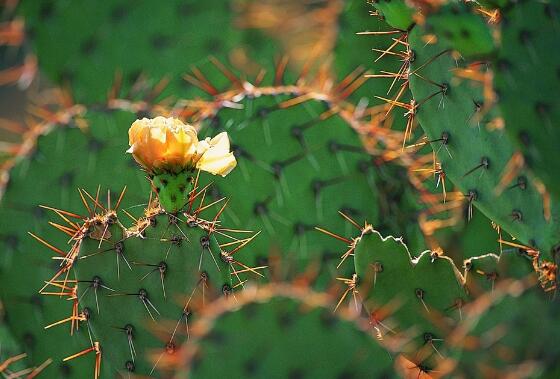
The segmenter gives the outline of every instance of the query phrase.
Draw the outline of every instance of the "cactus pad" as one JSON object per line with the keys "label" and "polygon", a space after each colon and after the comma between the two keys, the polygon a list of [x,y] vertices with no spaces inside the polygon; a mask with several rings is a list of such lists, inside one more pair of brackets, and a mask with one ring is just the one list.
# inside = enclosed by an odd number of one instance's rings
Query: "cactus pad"
{"label": "cactus pad", "polygon": [[[351,83],[351,76],[343,80],[336,91],[329,90],[320,74],[316,77],[300,79],[299,85],[256,85],[234,78],[232,89],[215,96],[210,109],[201,111],[197,116],[201,135],[214,135],[222,130],[228,133],[239,166],[225,178],[212,178],[217,197],[225,196],[233,199],[223,221],[240,229],[263,230],[252,246],[264,258],[271,252],[282,254],[293,265],[291,269],[301,272],[311,263],[328,263],[324,271],[326,277],[332,278],[339,256],[331,249],[329,239],[314,230],[317,225],[333,230],[343,230],[347,226],[337,215],[338,210],[358,219],[378,220],[381,195],[401,196],[395,187],[392,194],[384,192],[378,178],[383,171],[396,172],[380,160],[376,161],[364,150],[358,135],[350,126],[359,125],[354,106],[344,100],[357,85]],[[415,206],[408,204],[403,209],[403,221],[392,232],[415,236],[415,225],[409,229],[411,219],[415,217]],[[240,196],[240,190],[249,192],[251,196]],[[394,184],[393,177],[387,180]]]}
{"label": "cactus pad", "polygon": [[[68,335],[68,328],[62,327],[45,330],[45,326],[53,322],[67,317],[71,309],[71,303],[61,303],[59,299],[38,296],[37,291],[52,274],[53,267],[58,266],[27,232],[31,232],[55,246],[63,246],[67,240],[67,236],[48,225],[45,210],[38,205],[54,204],[63,209],[81,209],[83,206],[76,190],[81,187],[95,193],[98,183],[108,183],[112,193],[117,195],[125,185],[129,185],[127,197],[133,203],[141,203],[151,188],[141,171],[130,166],[131,160],[123,154],[127,147],[126,129],[136,117],[136,113],[125,111],[88,110],[59,122],[42,121],[37,127],[37,142],[26,141],[32,148],[28,155],[19,156],[11,172],[11,179],[2,199],[0,229],[0,242],[3,252],[0,256],[0,269],[2,278],[11,284],[0,288],[0,296],[4,301],[9,324],[16,339],[20,341],[27,352],[33,365],[39,365],[48,358],[53,358],[53,364],[46,368],[44,375],[49,377],[72,378],[83,377],[81,373],[90,371],[91,363],[86,360],[73,362],[72,367],[62,363],[63,358],[79,350],[88,341],[86,329],[81,329],[69,343],[58,345],[51,341],[64,341]],[[84,121],[88,123],[88,128],[81,130],[76,125],[83,125]]]}
{"label": "cactus pad", "polygon": [[[87,328],[95,353],[102,358],[101,371],[108,375],[116,371],[150,375],[157,372],[157,363],[148,359],[153,355],[173,354],[175,347],[183,342],[175,334],[179,328],[188,330],[191,303],[204,302],[220,294],[230,295],[233,290],[233,277],[236,271],[248,268],[219,246],[214,237],[214,232],[231,236],[231,230],[222,231],[217,219],[219,212],[208,220],[203,217],[212,211],[208,204],[202,204],[203,195],[192,193],[188,212],[178,215],[166,214],[152,202],[139,218],[135,218],[132,227],[125,228],[118,211],[124,190],[118,200],[102,205],[98,195],[94,198],[83,191],[88,216],[78,222],[68,221],[66,232],[72,235],[72,243],[66,255],[66,261],[41,292],[56,293],[58,288],[73,303],[72,328]],[[229,237],[235,252],[248,241]],[[165,321],[175,320],[174,324]]]}
{"label": "cactus pad", "polygon": [[[367,320],[345,317],[332,313],[332,299],[325,294],[315,293],[307,289],[279,283],[275,283],[261,288],[243,291],[235,301],[218,301],[207,308],[204,320],[193,326],[193,344],[184,348],[174,364],[179,366],[177,378],[202,378],[219,377],[226,371],[230,377],[278,378],[293,378],[298,377],[317,378],[366,377],[372,378],[392,377],[392,362],[390,357],[367,331]],[[215,365],[217,359],[221,364]]]}
{"label": "cactus pad", "polygon": [[501,184],[502,177],[506,174],[506,167],[514,155],[514,150],[503,130],[492,126],[496,119],[492,112],[482,112],[485,101],[484,85],[461,77],[461,73],[475,68],[467,66],[457,66],[450,51],[440,43],[426,45],[422,38],[422,30],[416,27],[409,35],[410,48],[415,52],[415,59],[411,66],[410,85],[415,101],[415,115],[428,136],[446,175],[463,193],[471,211],[474,205],[514,237],[539,249],[545,258],[551,259],[553,247],[558,243],[559,228],[557,204],[553,202],[549,209],[535,183],[528,179],[530,175],[522,170],[517,173],[517,178],[506,187]]}
{"label": "cactus pad", "polygon": [[560,29],[557,18],[560,11],[558,4],[554,2],[546,3],[523,1],[504,12],[501,33],[501,48],[496,62],[494,83],[498,96],[498,105],[505,120],[506,130],[524,154],[525,163],[536,173],[557,200],[560,196],[560,182],[556,173],[560,172],[560,162],[557,155],[557,143],[560,139],[560,128],[557,123],[560,118],[560,101],[557,95],[559,69],[554,64],[560,60],[559,50],[551,47],[558,44],[557,36]]}
{"label": "cactus pad", "polygon": [[[162,3],[153,1],[137,4],[124,1],[111,1],[95,4],[85,1],[48,1],[39,2],[21,2],[18,11],[25,19],[31,45],[37,57],[42,72],[57,83],[70,85],[78,101],[98,102],[106,97],[106,92],[118,72],[126,89],[130,89],[141,74],[147,75],[156,81],[164,77],[171,79],[170,86],[175,96],[190,90],[183,85],[179,75],[191,64],[198,63],[212,54],[222,57],[241,42],[241,32],[231,27],[231,17],[230,4],[219,1],[204,4],[194,1],[173,1]],[[228,39],[223,39],[220,32],[227,28]]]}
{"label": "cactus pad", "polygon": [[360,237],[354,239],[353,248],[356,276],[351,284],[362,302],[374,325],[385,335],[401,339],[402,347],[398,350],[414,358],[424,371],[432,370],[446,353],[444,342],[447,328],[457,324],[461,317],[461,308],[468,298],[463,278],[450,258],[434,252],[426,251],[416,257],[412,257],[406,246],[401,240],[390,237],[384,238],[370,226],[365,226]]}

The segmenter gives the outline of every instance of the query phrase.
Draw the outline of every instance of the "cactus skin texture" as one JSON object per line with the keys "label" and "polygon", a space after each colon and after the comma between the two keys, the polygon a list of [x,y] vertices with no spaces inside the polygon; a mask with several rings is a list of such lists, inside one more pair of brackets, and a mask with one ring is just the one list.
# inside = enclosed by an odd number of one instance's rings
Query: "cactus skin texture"
{"label": "cactus skin texture", "polygon": [[[400,239],[382,236],[367,224],[358,238],[353,239],[352,246],[356,275],[345,282],[349,288],[342,294],[339,307],[348,296],[349,307],[362,306],[370,318],[370,323],[382,336],[388,349],[396,354],[402,354],[413,363],[407,368],[411,375],[450,374],[460,377],[487,377],[494,370],[508,370],[508,365],[519,365],[535,359],[537,371],[552,369],[557,347],[542,343],[543,336],[533,336],[540,318],[534,315],[543,312],[543,322],[553,324],[556,306],[542,289],[535,286],[538,279],[534,271],[532,256],[523,250],[505,249],[500,257],[492,253],[467,259],[463,263],[464,273],[460,272],[451,259],[434,251],[426,251],[414,258]],[[507,336],[496,339],[492,335],[498,330],[507,330]],[[524,328],[524,322],[535,323],[534,328]]]}
{"label": "cactus skin texture", "polygon": [[[172,78],[168,88],[176,96],[192,93],[192,87],[185,87],[179,75],[191,64],[206,60],[210,53],[222,58],[242,42],[242,31],[232,27],[230,4],[217,0],[203,5],[199,2],[175,0],[166,2],[150,1],[134,4],[123,1],[109,1],[97,4],[86,1],[57,1],[47,0],[39,2],[21,2],[17,12],[25,18],[31,46],[37,56],[41,70],[55,83],[71,85],[75,99],[80,102],[102,101],[106,95],[106,91],[114,81],[117,68],[125,89],[130,89],[138,77],[143,74],[156,81],[164,77]],[[222,30],[227,27],[228,39],[216,32]]]}
{"label": "cactus skin texture", "polygon": [[[131,168],[131,159],[123,154],[127,147],[126,128],[136,118],[136,114],[126,111],[105,112],[101,111],[87,111],[82,116],[91,125],[85,132],[75,127],[75,117],[67,125],[57,124],[54,129],[39,137],[33,153],[28,157],[22,157],[11,172],[11,178],[0,207],[0,244],[3,252],[0,256],[0,274],[10,286],[0,286],[0,295],[5,304],[8,323],[14,336],[28,353],[31,364],[37,366],[50,357],[54,362],[44,370],[45,377],[78,378],[90,372],[92,363],[87,360],[75,360],[70,367],[61,360],[80,350],[88,341],[86,328],[81,328],[72,339],[68,340],[69,328],[65,326],[44,330],[45,326],[68,316],[71,309],[70,303],[61,303],[59,299],[39,296],[37,292],[58,265],[27,232],[31,232],[56,246],[63,246],[67,241],[67,236],[47,224],[46,213],[39,205],[55,204],[62,209],[82,209],[83,206],[76,188],[87,188],[94,194],[99,183],[110,183],[111,193],[117,194],[128,184],[127,198],[134,204],[142,203],[151,188],[142,171]],[[52,341],[68,341],[63,345]]]}
{"label": "cactus skin texture", "polygon": [[52,363],[52,359],[47,359],[44,363],[36,367],[26,367],[27,360],[27,354],[22,352],[22,348],[13,337],[7,323],[6,323],[3,304],[0,301],[0,377],[10,379],[31,378],[40,374],[46,367]]}
{"label": "cactus skin texture", "polygon": [[506,130],[523,154],[527,165],[535,172],[555,199],[560,198],[560,182],[557,174],[560,170],[560,163],[558,159],[558,142],[560,138],[560,128],[558,124],[560,117],[560,100],[558,96],[558,68],[556,63],[560,60],[558,49],[551,47],[558,45],[558,35],[560,28],[557,19],[560,9],[557,2],[540,2],[522,1],[503,11],[501,27],[501,46],[495,66],[494,86],[498,95],[498,104],[506,124]]}
{"label": "cactus skin texture", "polygon": [[[234,99],[237,107],[216,110],[214,115],[199,122],[201,136],[214,135],[222,131],[227,131],[239,166],[226,178],[212,177],[215,192],[214,198],[227,197],[233,199],[224,215],[223,221],[240,229],[261,230],[261,234],[252,244],[254,251],[259,252],[254,258],[268,257],[270,253],[287,257],[285,269],[302,273],[311,264],[324,263],[321,276],[331,279],[340,256],[333,250],[329,239],[313,228],[319,225],[330,230],[351,230],[349,226],[336,216],[337,209],[359,220],[370,219],[377,221],[385,231],[404,234],[414,244],[423,241],[415,220],[417,206],[406,184],[396,183],[398,187],[386,191],[382,185],[395,184],[398,170],[389,164],[378,164],[365,151],[357,134],[349,125],[352,121],[353,106],[342,101],[328,98],[329,93],[319,95],[327,100],[311,99],[301,103],[298,99],[315,96],[320,91],[305,93],[306,87],[281,86],[269,87],[263,85],[248,93],[241,89],[227,91],[215,99]],[[395,222],[383,222],[380,217],[380,207],[384,200],[383,196],[395,196],[389,201],[402,202]],[[240,188],[250,192],[251,196],[239,196]],[[242,88],[252,88],[248,83]]]}
{"label": "cactus skin texture", "polygon": [[[99,344],[101,353],[101,371],[108,378],[116,372],[158,376],[157,361],[165,354],[173,354],[183,340],[176,336],[177,330],[188,329],[189,319],[197,316],[191,314],[190,306],[199,302],[203,303],[215,297],[232,293],[234,284],[232,278],[236,269],[242,269],[247,266],[235,266],[238,262],[217,244],[214,234],[222,230],[216,223],[219,211],[208,220],[203,217],[213,211],[204,204],[194,204],[196,195],[192,194],[189,210],[177,215],[164,213],[159,206],[152,203],[130,228],[125,228],[117,210],[121,204],[122,194],[114,207],[102,206],[99,200],[91,200],[86,208],[89,214],[72,230],[73,236],[67,262],[48,282],[42,292],[52,293],[54,288],[62,287],[71,294],[61,301],[72,300],[76,309],[73,313],[78,319],[80,328],[87,328],[93,342]],[[238,240],[232,244],[240,247],[249,240]],[[64,279],[66,275],[75,279],[71,282]],[[199,192],[198,201],[203,197]]]}
{"label": "cactus skin texture", "polygon": [[[500,182],[506,166],[514,154],[514,149],[504,131],[499,129],[489,130],[487,123],[493,122],[493,114],[479,111],[484,104],[483,88],[468,80],[462,80],[453,76],[457,69],[456,63],[447,47],[439,43],[426,45],[422,39],[423,31],[419,28],[414,28],[409,35],[410,48],[415,52],[415,60],[411,64],[411,70],[419,75],[410,75],[410,88],[418,105],[416,114],[419,122],[430,140],[445,173],[448,178],[462,191],[470,207],[475,206],[509,233],[523,242],[538,248],[544,258],[551,260],[553,247],[559,242],[560,229],[558,221],[558,203],[552,202],[550,211],[552,216],[547,217],[543,198],[535,184],[528,179],[531,175],[523,170],[517,173],[517,185],[513,184],[499,192]],[[442,136],[446,137],[443,144]]]}
{"label": "cactus skin texture", "polygon": [[400,30],[406,30],[414,24],[413,17],[415,10],[407,5],[404,0],[380,0],[378,1],[373,1],[372,4],[389,25]]}
{"label": "cactus skin texture", "polygon": [[483,57],[491,53],[495,50],[495,46],[491,32],[486,21],[480,15],[473,13],[473,8],[470,4],[449,2],[427,18],[424,28],[432,33],[438,38],[442,39],[456,51],[466,58],[477,57]]}
{"label": "cactus skin texture", "polygon": [[[218,378],[226,371],[231,378],[293,378],[297,377],[314,378],[340,378],[344,377],[371,378],[394,378],[391,359],[371,334],[363,330],[369,326],[367,319],[332,314],[333,299],[326,294],[314,292],[302,286],[279,283],[274,283],[263,287],[247,289],[238,295],[237,302],[220,300],[206,308],[204,320],[193,326],[193,343],[184,347],[170,363],[177,368],[176,379],[191,378]],[[217,359],[221,364],[215,365]]]}
{"label": "cactus skin texture", "polygon": [[[133,204],[142,204],[151,186],[144,175],[124,153],[128,146],[125,127],[139,117],[167,114],[157,103],[147,105],[140,102],[115,100],[106,104],[97,104],[89,109],[79,105],[51,127],[41,132],[32,154],[20,157],[14,168],[0,208],[0,242],[6,254],[2,254],[0,268],[2,275],[13,285],[1,287],[0,294],[7,304],[7,311],[12,320],[19,320],[11,325],[18,340],[30,342],[26,349],[36,366],[51,356],[54,361],[45,374],[55,377],[78,377],[89,370],[91,361],[75,359],[70,368],[61,360],[81,349],[87,341],[87,329],[81,328],[67,345],[56,349],[52,341],[64,340],[68,332],[67,327],[51,328],[45,331],[44,326],[68,316],[69,308],[50,297],[39,299],[35,291],[43,285],[37,278],[49,278],[54,265],[49,256],[38,252],[39,243],[28,235],[27,230],[56,246],[63,246],[66,241],[64,234],[46,224],[45,210],[38,206],[52,204],[62,209],[82,209],[81,199],[73,192],[82,187],[94,194],[99,183],[109,184],[113,198],[127,185],[126,199]],[[291,209],[285,203],[279,211],[287,213],[281,220],[271,219],[275,230],[282,233],[279,246],[301,255],[304,259],[294,260],[290,272],[305,270],[309,261],[331,254],[333,271],[338,259],[329,240],[312,228],[319,223],[316,217],[316,204],[309,179],[300,180],[301,173],[311,171],[316,180],[340,179],[322,189],[323,218],[334,230],[339,223],[336,217],[327,218],[327,211],[341,209],[358,218],[377,219],[376,182],[376,167],[362,148],[358,137],[339,116],[335,115],[324,121],[317,116],[325,110],[320,102],[313,101],[306,104],[266,112],[254,120],[242,110],[220,110],[218,114],[222,128],[227,120],[239,118],[241,126],[248,120],[255,124],[240,131],[234,130],[235,124],[227,127],[234,145],[250,148],[257,138],[264,141],[264,128],[258,123],[271,119],[270,130],[274,133],[279,132],[279,143],[274,144],[278,161],[306,151],[291,134],[292,128],[306,123],[315,124],[304,131],[304,136],[310,138],[308,154],[302,159],[289,165],[285,171],[289,173]],[[239,196],[240,188],[250,188],[260,202],[275,194],[276,179],[273,172],[260,166],[256,168],[254,177],[261,177],[257,182],[246,181],[243,165],[255,168],[260,159],[252,161],[238,156],[241,165],[229,175],[227,179],[213,178],[222,193],[236,198],[222,215],[223,223],[239,229],[264,230],[252,243],[255,254],[247,257],[246,264],[251,265],[266,265],[254,257],[268,257],[270,241],[274,235],[254,212],[255,201],[243,201],[246,197]],[[422,241],[411,209],[410,215],[403,211],[399,222],[389,217],[384,225],[387,232],[399,233],[406,228],[412,242]],[[390,166],[384,166],[378,171],[384,175],[383,185],[392,182],[390,196],[412,197],[408,191],[401,195],[394,185],[399,185]],[[296,221],[308,221],[303,225],[305,249],[298,245],[293,226],[285,225],[288,210]],[[262,96],[252,109],[255,114],[260,107],[270,107],[287,98],[293,95]],[[330,170],[320,177],[314,163]],[[338,196],[342,190],[355,194],[351,199]],[[308,212],[299,203],[305,200],[312,211]],[[256,146],[255,154],[265,154],[262,147]],[[325,270],[324,278],[332,278],[333,273]],[[115,104],[124,104],[125,110],[115,109]],[[364,167],[367,173],[367,180],[362,176]],[[269,209],[277,207],[272,200]],[[248,108],[254,100],[245,102]],[[316,158],[316,162],[308,160],[312,156]],[[30,273],[21,276],[21,270]],[[340,150],[333,154],[331,148]],[[293,90],[300,87],[286,86]],[[320,133],[328,128],[329,133]]]}
{"label": "cactus skin texture", "polygon": [[428,373],[435,368],[440,360],[440,354],[446,356],[445,338],[446,328],[456,325],[461,317],[461,308],[468,300],[468,294],[464,287],[464,279],[451,259],[427,250],[414,258],[400,239],[392,237],[383,237],[369,225],[363,229],[360,237],[355,239],[353,243],[354,263],[356,276],[353,285],[357,285],[357,293],[366,311],[370,316],[373,324],[387,339],[396,338],[401,340],[400,352],[417,361],[416,364]]}
{"label": "cactus skin texture", "polygon": [[476,299],[463,309],[464,324],[449,334],[448,343],[452,345],[457,366],[455,374],[459,377],[491,377],[507,375],[525,370],[524,377],[554,378],[558,376],[558,367],[556,358],[560,352],[557,341],[560,336],[556,325],[559,302],[551,300],[550,293],[545,293],[535,285],[535,277],[531,271],[530,260],[525,260],[525,264],[520,264],[520,258],[516,252],[508,252],[498,256],[491,254],[465,261],[465,275],[467,287]]}

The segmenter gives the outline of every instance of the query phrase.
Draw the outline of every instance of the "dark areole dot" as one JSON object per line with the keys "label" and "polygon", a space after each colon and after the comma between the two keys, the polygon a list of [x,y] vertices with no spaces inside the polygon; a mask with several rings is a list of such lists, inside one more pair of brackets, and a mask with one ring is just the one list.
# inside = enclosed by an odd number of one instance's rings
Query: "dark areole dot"
{"label": "dark areole dot", "polygon": [[118,4],[112,9],[110,17],[112,22],[116,23],[123,20],[126,15],[127,15],[128,11],[128,7],[124,4]]}
{"label": "dark areole dot", "polygon": [[507,60],[503,58],[499,58],[496,64],[496,66],[498,69],[498,71],[507,71],[511,69],[511,63]]}
{"label": "dark areole dot", "polygon": [[92,36],[87,39],[81,44],[80,49],[81,54],[88,56],[89,56],[94,53],[98,45],[98,43],[97,39],[93,36]]}
{"label": "dark areole dot", "polygon": [[36,343],[36,339],[32,333],[28,332],[27,332],[23,334],[23,341],[24,345],[30,349],[34,349]]}
{"label": "dark areole dot", "polygon": [[298,222],[294,224],[293,229],[295,234],[298,235],[302,235],[307,231],[308,227],[304,224],[300,222]]}
{"label": "dark areole dot", "polygon": [[334,327],[337,323],[338,319],[337,318],[331,310],[326,309],[321,312],[319,317],[321,326],[325,328],[326,329],[330,329]]}
{"label": "dark areole dot", "polygon": [[166,342],[165,349],[166,353],[172,355],[170,354],[174,354],[176,351],[176,346],[174,342],[168,342],[167,344]]}
{"label": "dark areole dot", "polygon": [[520,43],[525,44],[530,43],[531,37],[532,37],[532,33],[530,31],[526,30],[521,30],[518,35],[519,41]]}
{"label": "dark areole dot", "polygon": [[523,130],[518,133],[518,138],[521,143],[526,147],[527,147],[531,145],[531,139],[528,132]]}
{"label": "dark areole dot", "polygon": [[104,142],[94,138],[90,138],[88,142],[88,147],[89,151],[94,152],[99,152],[104,146]]}
{"label": "dark areole dot", "polygon": [[204,249],[208,249],[210,246],[210,240],[209,236],[205,235],[201,237],[200,238],[200,243],[202,248]]}
{"label": "dark areole dot", "polygon": [[247,376],[253,376],[257,372],[259,364],[259,360],[255,358],[250,358],[244,363],[243,368]]}
{"label": "dark areole dot", "polygon": [[283,167],[283,165],[279,162],[273,162],[271,165],[272,170],[275,178],[278,179],[280,179]]}
{"label": "dark areole dot", "polygon": [[43,1],[41,4],[39,11],[39,15],[41,20],[44,21],[49,18],[53,16],[54,12],[55,2],[53,1]]}
{"label": "dark areole dot", "polygon": [[126,361],[125,365],[125,369],[129,372],[134,372],[135,370],[135,366],[133,362],[131,361]]}
{"label": "dark areole dot", "polygon": [[541,116],[547,115],[550,111],[550,106],[547,104],[543,102],[536,102],[535,105],[535,112]]}
{"label": "dark areole dot", "polygon": [[60,176],[58,181],[60,186],[65,187],[69,187],[73,182],[75,175],[73,172],[67,172]]}
{"label": "dark areole dot", "polygon": [[19,237],[16,235],[10,234],[3,238],[4,243],[7,248],[14,251],[18,249],[19,241]]}
{"label": "dark areole dot", "polygon": [[355,379],[359,377],[353,372],[349,370],[351,369],[344,369],[346,370],[337,375],[337,379]]}
{"label": "dark areole dot", "polygon": [[222,288],[222,292],[225,296],[229,296],[233,292],[231,286],[228,284],[223,284]]}
{"label": "dark areole dot", "polygon": [[266,215],[268,213],[268,209],[265,203],[261,202],[257,202],[254,207],[253,210],[254,214],[258,216]]}
{"label": "dark areole dot", "polygon": [[59,365],[59,371],[61,376],[64,377],[70,377],[72,373],[72,369],[68,364],[64,363],[63,363]]}
{"label": "dark areole dot", "polygon": [[43,297],[39,296],[35,294],[30,297],[30,302],[33,306],[42,311],[43,307]]}
{"label": "dark areole dot", "polygon": [[288,379],[304,379],[305,375],[304,374],[304,370],[299,368],[297,368],[290,370],[290,372],[288,374]]}
{"label": "dark areole dot", "polygon": [[170,37],[165,35],[159,34],[160,35],[156,35],[151,38],[151,44],[154,49],[164,49],[170,46],[172,41]]}

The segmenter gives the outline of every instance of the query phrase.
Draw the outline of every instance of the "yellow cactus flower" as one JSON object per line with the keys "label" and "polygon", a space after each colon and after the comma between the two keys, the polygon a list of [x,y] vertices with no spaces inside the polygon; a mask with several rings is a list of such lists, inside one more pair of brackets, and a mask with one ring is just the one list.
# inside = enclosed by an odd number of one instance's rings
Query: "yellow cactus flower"
{"label": "yellow cactus flower", "polygon": [[135,160],[151,173],[170,172],[180,172],[186,169],[196,168],[217,175],[226,176],[236,165],[236,160],[231,151],[227,133],[221,133],[212,139],[208,138],[199,142],[195,128],[174,118],[159,117],[152,119],[143,118],[134,122],[129,130],[129,142],[130,148],[126,151],[132,154]]}
{"label": "yellow cactus flower", "polygon": [[229,139],[226,132],[222,132],[213,138],[206,138],[206,140],[199,142],[196,149],[197,154],[201,154],[196,164],[196,168],[217,175],[226,176],[236,165],[236,160],[232,152],[230,152],[230,146]]}

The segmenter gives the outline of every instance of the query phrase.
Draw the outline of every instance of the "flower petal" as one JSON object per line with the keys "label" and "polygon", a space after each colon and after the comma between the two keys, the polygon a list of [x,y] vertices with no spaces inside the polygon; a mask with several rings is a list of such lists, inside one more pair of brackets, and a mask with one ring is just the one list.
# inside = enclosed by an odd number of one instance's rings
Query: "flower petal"
{"label": "flower petal", "polygon": [[227,175],[237,164],[235,157],[231,151],[230,153],[230,144],[228,136],[226,132],[222,132],[210,140],[201,141],[197,147],[197,155],[200,151],[202,154],[197,163],[196,167],[204,171],[210,172],[215,175],[219,174],[223,176]]}

